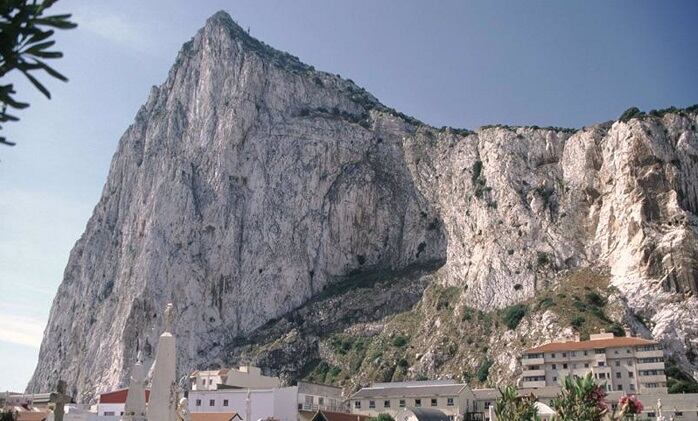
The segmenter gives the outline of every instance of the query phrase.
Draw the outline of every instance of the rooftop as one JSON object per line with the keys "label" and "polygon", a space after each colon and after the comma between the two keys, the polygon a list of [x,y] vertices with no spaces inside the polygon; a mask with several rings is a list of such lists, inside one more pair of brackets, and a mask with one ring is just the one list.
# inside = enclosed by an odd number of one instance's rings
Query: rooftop
{"label": "rooftop", "polygon": [[460,383],[455,383],[452,381],[417,381],[415,382],[377,383],[369,387],[360,389],[351,396],[352,399],[374,397],[392,397],[396,396],[405,397],[422,397],[426,394],[434,396],[457,396],[466,386],[466,384]]}
{"label": "rooftop", "polygon": [[311,421],[367,421],[370,417],[365,415],[361,415],[341,412],[336,412],[330,411],[320,410],[315,413]]}
{"label": "rooftop", "polygon": [[526,350],[525,353],[536,353],[562,351],[587,350],[592,349],[622,347],[648,345],[657,344],[657,342],[650,340],[634,337],[615,337],[604,339],[598,339],[583,341],[553,342]]}
{"label": "rooftop", "polygon": [[413,413],[418,421],[449,421],[449,417],[444,413],[438,409],[428,408],[423,408],[407,407],[405,410]]}
{"label": "rooftop", "polygon": [[191,421],[230,421],[236,419],[240,421],[242,420],[241,416],[235,412],[227,412],[223,413],[211,412],[191,412]]}

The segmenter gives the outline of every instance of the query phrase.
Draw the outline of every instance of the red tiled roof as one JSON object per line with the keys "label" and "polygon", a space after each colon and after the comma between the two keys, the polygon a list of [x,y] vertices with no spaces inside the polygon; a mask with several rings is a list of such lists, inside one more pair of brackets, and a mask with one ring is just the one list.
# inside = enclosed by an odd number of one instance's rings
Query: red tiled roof
{"label": "red tiled roof", "polygon": [[236,419],[241,421],[242,419],[240,415],[234,412],[219,413],[207,412],[191,412],[191,421],[230,421]]}
{"label": "red tiled roof", "polygon": [[588,350],[590,349],[633,346],[657,344],[658,342],[635,337],[617,337],[615,338],[581,341],[557,342],[548,343],[537,347],[531,348],[524,352],[529,353],[548,352],[561,351]]}
{"label": "red tiled roof", "polygon": [[312,421],[323,421],[321,420],[330,421],[364,421],[368,420],[369,416],[347,413],[340,412],[324,411],[320,410],[313,416]]}
{"label": "red tiled roof", "polygon": [[[127,398],[128,388],[126,388],[100,394],[99,399],[99,403],[104,404],[116,404],[125,403]],[[146,402],[148,402],[150,391],[145,389],[145,396]]]}

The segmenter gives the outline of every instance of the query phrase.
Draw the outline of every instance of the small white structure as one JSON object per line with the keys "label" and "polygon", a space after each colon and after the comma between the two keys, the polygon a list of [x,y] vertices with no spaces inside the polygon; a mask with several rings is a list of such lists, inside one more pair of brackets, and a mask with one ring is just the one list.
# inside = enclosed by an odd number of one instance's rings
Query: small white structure
{"label": "small white structure", "polygon": [[536,408],[541,421],[551,421],[556,413],[552,408],[544,403],[540,402],[535,402],[534,405]]}
{"label": "small white structure", "polygon": [[237,369],[231,368],[227,368],[216,370],[203,370],[193,372],[190,376],[191,386],[191,390],[215,390],[221,387],[231,387],[257,389],[268,389],[280,387],[281,383],[279,377],[267,376],[263,375],[259,367],[248,365],[244,365]]}
{"label": "small white structure", "polygon": [[165,329],[160,337],[157,345],[155,361],[152,368],[152,377],[150,398],[147,408],[147,421],[175,421],[176,417],[177,394],[176,375],[176,345],[175,338],[170,332],[173,320],[173,306],[170,302],[166,307],[164,315],[165,321]]}

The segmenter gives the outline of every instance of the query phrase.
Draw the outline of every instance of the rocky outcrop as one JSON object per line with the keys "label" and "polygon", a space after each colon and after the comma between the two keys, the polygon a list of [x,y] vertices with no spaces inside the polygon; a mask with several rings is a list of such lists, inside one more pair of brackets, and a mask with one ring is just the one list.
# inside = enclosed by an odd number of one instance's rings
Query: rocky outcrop
{"label": "rocky outcrop", "polygon": [[[469,307],[486,312],[527,300],[561,282],[560,273],[587,267],[607,268],[630,314],[639,314],[649,330],[636,329],[663,340],[686,369],[697,367],[689,358],[698,350],[698,264],[698,138],[696,109],[571,130],[528,127],[485,127],[476,132],[433,128],[388,108],[351,82],[317,70],[252,38],[224,13],[218,13],[183,47],[164,85],[155,88],[120,141],[102,196],[82,236],[73,249],[54,303],[29,391],[45,390],[64,377],[80,400],[124,383],[139,347],[149,359],[163,324],[160,313],[166,302],[174,302],[180,372],[249,357],[290,379],[307,374],[320,357],[324,337],[360,326],[379,326],[420,304],[423,289],[435,285],[457,291],[452,309]],[[434,374],[449,369],[444,363],[432,365]]]}

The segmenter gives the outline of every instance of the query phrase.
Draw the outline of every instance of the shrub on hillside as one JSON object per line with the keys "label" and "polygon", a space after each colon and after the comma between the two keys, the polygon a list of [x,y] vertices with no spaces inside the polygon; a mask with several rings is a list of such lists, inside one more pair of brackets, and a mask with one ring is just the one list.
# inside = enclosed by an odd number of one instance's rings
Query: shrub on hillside
{"label": "shrub on hillside", "polygon": [[526,305],[522,304],[516,304],[505,309],[503,317],[505,325],[510,329],[515,329],[526,314],[527,313],[527,309]]}

